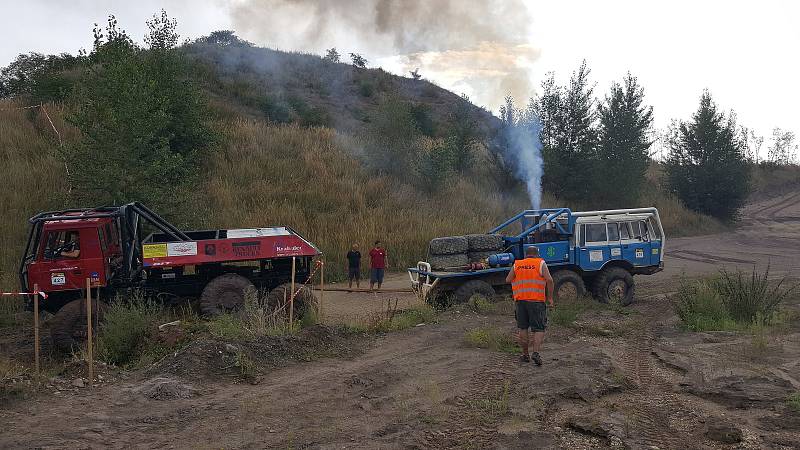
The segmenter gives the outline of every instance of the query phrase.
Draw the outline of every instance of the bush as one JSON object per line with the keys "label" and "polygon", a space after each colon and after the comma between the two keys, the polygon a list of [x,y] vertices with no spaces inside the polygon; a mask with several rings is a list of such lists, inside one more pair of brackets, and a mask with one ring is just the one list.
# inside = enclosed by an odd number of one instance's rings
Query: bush
{"label": "bush", "polygon": [[796,412],[800,413],[800,391],[798,391],[788,396],[786,402],[790,409],[791,409]]}
{"label": "bush", "polygon": [[683,281],[676,295],[676,312],[683,323],[685,328],[692,331],[721,330],[731,330],[736,328],[736,324],[730,317],[718,293],[714,288],[714,283],[707,280],[691,283]]}
{"label": "bush", "polygon": [[154,302],[136,295],[126,300],[118,298],[111,304],[104,316],[99,335],[98,350],[99,357],[107,363],[116,364],[127,364],[135,362],[145,353],[153,342],[154,329],[164,317],[165,313],[162,306]]}
{"label": "bush", "polygon": [[763,319],[765,324],[769,325],[779,308],[782,301],[792,294],[796,286],[785,289],[781,289],[786,279],[783,278],[776,283],[769,283],[769,265],[762,275],[754,269],[748,278],[741,270],[733,274],[722,269],[720,277],[716,283],[716,289],[719,294],[726,309],[732,319],[742,323],[753,324],[758,318]]}
{"label": "bush", "polygon": [[768,278],[769,267],[763,273],[759,273],[755,268],[749,276],[740,271],[732,274],[723,269],[717,278],[691,282],[683,281],[676,296],[676,312],[686,328],[693,331],[732,330],[773,324],[778,315],[781,303],[794,292],[795,286],[784,289],[785,278],[771,283]]}

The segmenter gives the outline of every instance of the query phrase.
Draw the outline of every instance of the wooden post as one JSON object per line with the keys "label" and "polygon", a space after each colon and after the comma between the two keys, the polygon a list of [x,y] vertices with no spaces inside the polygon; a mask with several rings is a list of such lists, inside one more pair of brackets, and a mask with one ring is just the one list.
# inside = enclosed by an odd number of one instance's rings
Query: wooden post
{"label": "wooden post", "polygon": [[289,328],[291,332],[293,325],[293,302],[295,294],[295,283],[296,261],[296,257],[292,257],[291,288],[291,294],[289,300]]}
{"label": "wooden post", "polygon": [[86,278],[86,297],[87,319],[87,351],[89,386],[91,387],[93,383],[93,341],[92,337],[93,333],[92,326],[92,307],[91,282],[90,278]]}
{"label": "wooden post", "polygon": [[40,371],[40,349],[39,326],[39,291],[38,284],[34,284],[33,302],[34,314],[34,339],[35,361],[35,367],[37,380],[37,384],[39,379]]}
{"label": "wooden post", "polygon": [[324,261],[321,260],[320,271],[320,291],[319,314],[318,321],[322,323],[323,311],[324,289],[325,289],[324,280]]}

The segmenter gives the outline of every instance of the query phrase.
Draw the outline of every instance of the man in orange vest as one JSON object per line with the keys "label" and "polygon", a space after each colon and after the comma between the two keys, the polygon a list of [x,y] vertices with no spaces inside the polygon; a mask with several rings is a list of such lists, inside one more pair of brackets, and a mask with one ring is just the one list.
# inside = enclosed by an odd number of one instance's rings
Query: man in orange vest
{"label": "man in orange vest", "polygon": [[[543,365],[539,352],[544,338],[544,334],[547,324],[546,300],[552,308],[553,304],[553,280],[544,259],[540,258],[538,248],[530,245],[526,250],[526,258],[515,261],[512,269],[505,280],[512,285],[513,296],[515,301],[515,315],[518,329],[517,341],[523,351],[519,361],[526,362],[533,361],[539,366]],[[528,329],[532,330],[532,340],[529,336]],[[531,346],[532,354],[528,354]]]}

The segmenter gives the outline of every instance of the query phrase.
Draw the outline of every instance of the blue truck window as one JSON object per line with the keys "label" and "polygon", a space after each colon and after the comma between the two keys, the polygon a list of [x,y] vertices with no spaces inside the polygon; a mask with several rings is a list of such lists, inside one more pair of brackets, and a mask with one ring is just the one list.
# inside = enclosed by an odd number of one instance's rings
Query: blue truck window
{"label": "blue truck window", "polygon": [[606,224],[586,224],[586,242],[597,243],[607,243],[607,235]]}
{"label": "blue truck window", "polygon": [[619,229],[617,223],[609,223],[608,226],[608,240],[611,241],[619,241],[620,237]]}

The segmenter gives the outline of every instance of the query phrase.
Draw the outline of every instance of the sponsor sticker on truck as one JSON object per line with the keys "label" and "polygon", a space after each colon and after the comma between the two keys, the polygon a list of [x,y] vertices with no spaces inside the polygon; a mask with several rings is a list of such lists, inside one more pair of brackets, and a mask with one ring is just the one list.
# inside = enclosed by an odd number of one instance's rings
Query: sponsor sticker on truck
{"label": "sponsor sticker on truck", "polygon": [[197,242],[191,241],[193,242],[185,242],[167,243],[167,256],[190,256],[197,255]]}
{"label": "sponsor sticker on truck", "polygon": [[167,257],[167,244],[144,244],[143,247],[143,258],[150,258]]}

